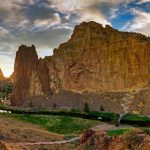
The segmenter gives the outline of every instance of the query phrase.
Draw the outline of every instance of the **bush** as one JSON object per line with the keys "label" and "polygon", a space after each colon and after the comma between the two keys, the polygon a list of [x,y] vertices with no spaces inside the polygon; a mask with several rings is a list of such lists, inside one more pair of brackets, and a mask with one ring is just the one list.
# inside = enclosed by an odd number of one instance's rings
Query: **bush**
{"label": "bush", "polygon": [[80,109],[75,109],[73,108],[72,107],[71,112],[77,112],[77,113],[81,112]]}
{"label": "bush", "polygon": [[104,107],[101,105],[100,107],[100,111],[105,111]]}
{"label": "bush", "polygon": [[150,135],[150,128],[143,128],[143,129],[145,133]]}
{"label": "bush", "polygon": [[126,140],[129,149],[136,150],[137,148],[137,146],[138,148],[141,142],[142,144],[143,138],[143,137],[138,136],[138,131],[137,133],[134,131],[132,131],[128,134],[127,135],[125,138],[125,142]]}
{"label": "bush", "polygon": [[89,112],[90,111],[87,101],[84,106],[84,110],[83,111],[85,112]]}
{"label": "bush", "polygon": [[53,105],[53,109],[56,109],[57,108],[57,104],[55,102]]}
{"label": "bush", "polygon": [[113,130],[109,130],[108,133],[109,136],[120,135],[126,133],[130,131],[130,129],[126,128],[128,129],[119,129]]}
{"label": "bush", "polygon": [[32,108],[33,107],[33,103],[32,100],[29,100],[29,107]]}

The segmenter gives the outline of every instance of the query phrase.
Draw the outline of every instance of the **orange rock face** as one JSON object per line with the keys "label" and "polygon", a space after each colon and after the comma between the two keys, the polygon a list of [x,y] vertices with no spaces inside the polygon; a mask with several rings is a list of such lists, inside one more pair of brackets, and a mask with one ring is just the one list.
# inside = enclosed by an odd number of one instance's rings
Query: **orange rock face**
{"label": "orange rock face", "polygon": [[66,43],[60,45],[58,49],[55,50],[53,58],[55,63],[56,69],[58,70],[60,79],[62,81],[62,88],[66,90],[72,90],[77,92],[90,91],[94,92],[101,91],[110,91],[125,90],[129,88],[137,87],[144,83],[147,83],[150,78],[150,58],[150,44],[148,38],[143,35],[141,35],[134,33],[123,33],[113,29],[107,25],[105,29],[100,25],[94,22],[89,23],[83,23],[76,27],[70,40]]}
{"label": "orange rock face", "polygon": [[99,93],[113,91],[112,92],[133,90],[137,88],[141,88],[149,82],[150,78],[150,45],[149,38],[141,34],[124,32],[121,32],[112,28],[109,25],[104,28],[100,24],[93,22],[84,22],[79,25],[75,27],[74,31],[71,37],[67,42],[62,44],[56,49],[54,49],[54,55],[43,59],[38,60],[38,58],[34,47],[29,47],[21,46],[18,51],[16,57],[14,75],[15,73],[14,91],[12,95],[12,100],[13,104],[17,105],[21,105],[24,101],[26,99],[36,96],[46,96],[50,97],[63,91],[67,91],[81,94],[86,92],[89,93]]}
{"label": "orange rock face", "polygon": [[4,80],[5,78],[1,69],[0,70],[0,80]]}

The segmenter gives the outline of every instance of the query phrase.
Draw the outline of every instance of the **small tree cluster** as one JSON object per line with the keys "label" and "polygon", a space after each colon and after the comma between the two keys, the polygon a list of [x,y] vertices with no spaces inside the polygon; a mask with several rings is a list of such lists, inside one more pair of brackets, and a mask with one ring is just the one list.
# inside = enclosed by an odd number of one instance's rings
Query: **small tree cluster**
{"label": "small tree cluster", "polygon": [[33,103],[32,100],[29,100],[29,107],[32,108],[33,107]]}
{"label": "small tree cluster", "polygon": [[100,107],[100,111],[105,111],[104,107],[101,105]]}
{"label": "small tree cluster", "polygon": [[53,109],[56,109],[57,108],[57,104],[55,102],[53,105]]}
{"label": "small tree cluster", "polygon": [[85,112],[89,112],[90,111],[88,103],[86,102],[84,106],[83,112],[84,111]]}

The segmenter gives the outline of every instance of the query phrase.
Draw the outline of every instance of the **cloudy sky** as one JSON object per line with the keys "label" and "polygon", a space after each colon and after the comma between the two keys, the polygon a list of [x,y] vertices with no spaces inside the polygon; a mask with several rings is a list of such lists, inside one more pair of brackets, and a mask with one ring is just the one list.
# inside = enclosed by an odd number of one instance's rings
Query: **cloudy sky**
{"label": "cloudy sky", "polygon": [[52,55],[53,48],[57,47],[61,43],[68,40],[73,30],[74,26],[78,24],[83,21],[95,21],[100,23],[104,25],[108,24],[115,28],[120,30],[140,32],[149,36],[150,36],[150,0],[0,0],[0,66],[7,77],[12,73],[16,50],[17,50],[19,45],[23,44],[30,45],[34,44],[37,49],[39,57],[43,57],[47,55]]}

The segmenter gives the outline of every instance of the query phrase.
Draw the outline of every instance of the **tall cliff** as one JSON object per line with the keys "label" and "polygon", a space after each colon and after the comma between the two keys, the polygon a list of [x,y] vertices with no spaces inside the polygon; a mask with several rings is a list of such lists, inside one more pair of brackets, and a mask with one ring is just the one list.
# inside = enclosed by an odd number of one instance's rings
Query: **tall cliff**
{"label": "tall cliff", "polygon": [[[134,88],[146,83],[150,78],[150,42],[146,36],[133,33],[123,33],[113,29],[109,25],[104,28],[99,24],[94,22],[90,22],[88,23],[83,23],[78,26],[76,26],[71,38],[68,42],[60,45],[59,48],[54,50],[54,56],[52,57],[52,61],[55,66],[58,73],[61,84],[62,89],[75,91],[77,92],[90,91],[94,92],[101,91],[108,91],[125,90],[129,88]],[[49,66],[49,71],[51,68]]]}
{"label": "tall cliff", "polygon": [[[114,101],[110,100],[112,107],[117,104],[114,102],[118,97],[124,97],[117,93],[124,92],[123,96],[128,91],[141,88],[149,82],[150,78],[150,43],[149,38],[144,35],[135,33],[123,32],[116,30],[109,26],[104,27],[96,22],[84,22],[77,26],[76,26],[70,39],[66,43],[60,44],[60,46],[54,50],[53,56],[46,57],[43,59],[38,59],[37,55],[35,51],[35,47],[31,47],[21,46],[17,52],[14,71],[15,76],[14,89],[12,96],[12,105],[22,105],[26,99],[37,96],[44,96],[54,101],[57,99],[60,106],[65,104],[65,105],[77,102],[75,105],[77,107],[81,97],[82,101],[88,100],[91,94],[92,99],[88,101],[94,106],[94,100],[93,95],[98,96],[95,101],[97,103],[98,99],[103,103],[107,103],[106,108],[110,98],[107,93],[116,93],[117,96],[114,96]],[[69,95],[75,95],[79,95],[74,98]],[[119,105],[114,108],[114,110],[119,109]],[[65,92],[67,92],[67,98],[65,97]],[[89,94],[84,97],[84,93]],[[64,98],[62,101],[58,100]]]}
{"label": "tall cliff", "polygon": [[30,97],[34,97],[34,96],[43,94],[41,87],[41,82],[40,84],[38,73],[37,74],[38,57],[34,46],[32,45],[31,47],[27,47],[23,45],[21,47],[20,45],[18,52],[17,50],[16,56],[14,68],[14,72],[13,77],[14,75],[13,92],[11,98],[12,105],[22,105],[22,102],[28,98]]}

